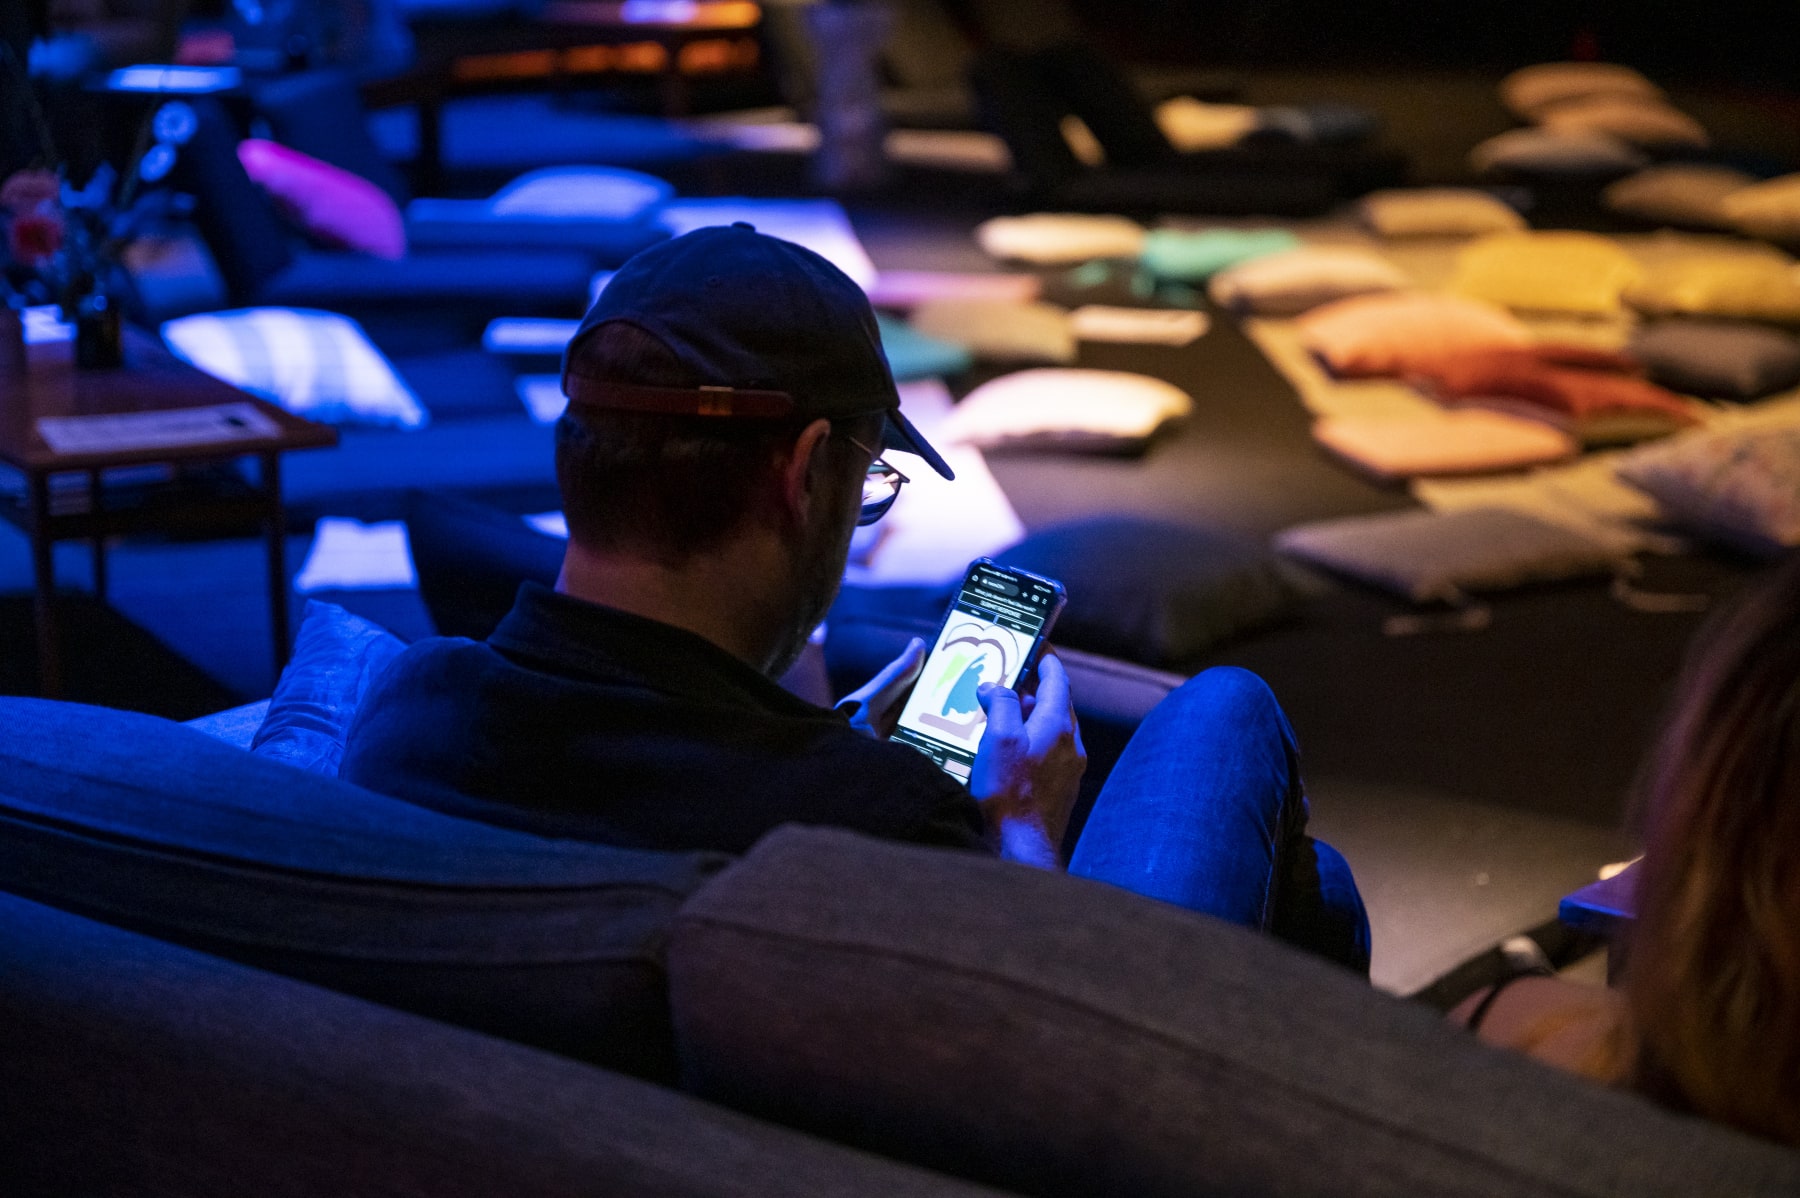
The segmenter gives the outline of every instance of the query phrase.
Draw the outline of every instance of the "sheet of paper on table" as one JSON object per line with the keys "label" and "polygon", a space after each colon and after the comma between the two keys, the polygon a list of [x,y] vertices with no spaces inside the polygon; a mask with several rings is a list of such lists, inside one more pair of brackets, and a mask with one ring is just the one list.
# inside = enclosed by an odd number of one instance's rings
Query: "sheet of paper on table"
{"label": "sheet of paper on table", "polygon": [[1072,329],[1079,340],[1166,345],[1178,347],[1189,344],[1207,332],[1210,322],[1206,313],[1183,309],[1156,309],[1089,305],[1076,309],[1071,315]]}
{"label": "sheet of paper on table", "polygon": [[245,402],[181,409],[67,417],[42,417],[35,422],[39,433],[50,448],[59,453],[124,452],[255,441],[279,437],[281,429],[277,423],[253,404]]}

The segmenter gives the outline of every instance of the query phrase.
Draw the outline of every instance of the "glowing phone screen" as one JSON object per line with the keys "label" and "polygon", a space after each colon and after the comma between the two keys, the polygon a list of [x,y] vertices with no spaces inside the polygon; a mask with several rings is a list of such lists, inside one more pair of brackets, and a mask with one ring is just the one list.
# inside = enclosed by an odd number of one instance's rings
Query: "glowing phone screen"
{"label": "glowing phone screen", "polygon": [[1048,623],[1060,606],[1061,595],[1052,582],[1002,569],[983,560],[971,567],[898,721],[892,740],[919,749],[956,778],[967,781],[986,719],[976,694],[981,684],[990,682],[1015,687]]}

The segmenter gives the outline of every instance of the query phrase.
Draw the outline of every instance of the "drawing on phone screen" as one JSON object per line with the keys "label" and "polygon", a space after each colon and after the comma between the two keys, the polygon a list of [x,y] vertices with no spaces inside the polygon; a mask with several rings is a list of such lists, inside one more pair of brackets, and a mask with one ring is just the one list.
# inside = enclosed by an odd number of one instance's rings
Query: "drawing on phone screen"
{"label": "drawing on phone screen", "polygon": [[981,619],[963,616],[948,621],[934,651],[935,659],[932,676],[922,679],[908,705],[917,724],[961,743],[974,743],[986,718],[979,704],[978,689],[985,681],[1009,686],[1017,676],[1030,643],[1019,634]]}

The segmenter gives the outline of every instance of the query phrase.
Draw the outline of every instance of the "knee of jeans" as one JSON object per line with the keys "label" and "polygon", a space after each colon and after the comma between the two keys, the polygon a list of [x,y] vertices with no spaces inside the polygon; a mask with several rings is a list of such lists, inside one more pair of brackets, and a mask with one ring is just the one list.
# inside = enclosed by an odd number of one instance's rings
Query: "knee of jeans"
{"label": "knee of jeans", "polygon": [[1285,720],[1273,692],[1259,675],[1240,667],[1220,666],[1208,669],[1190,678],[1168,697],[1184,707],[1192,707],[1212,716],[1237,722],[1269,719],[1280,722]]}
{"label": "knee of jeans", "polygon": [[1326,907],[1334,910],[1354,925],[1354,936],[1366,970],[1372,940],[1367,910],[1349,862],[1335,847],[1316,838],[1313,842],[1322,901]]}

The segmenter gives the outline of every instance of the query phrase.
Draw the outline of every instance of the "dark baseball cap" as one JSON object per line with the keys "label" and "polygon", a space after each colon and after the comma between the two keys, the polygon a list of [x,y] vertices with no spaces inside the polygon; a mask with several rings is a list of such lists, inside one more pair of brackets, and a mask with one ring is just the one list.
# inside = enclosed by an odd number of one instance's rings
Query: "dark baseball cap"
{"label": "dark baseball cap", "polygon": [[[878,412],[885,415],[882,448],[917,454],[947,480],[955,477],[949,465],[900,412],[900,400],[867,296],[849,277],[815,251],[761,233],[742,221],[734,225],[702,228],[639,252],[619,269],[592,305],[564,353],[562,386],[573,407],[657,412],[731,419],[837,419]],[[592,330],[616,320],[629,323],[661,342],[698,384],[690,388],[647,386],[596,378],[577,371],[578,347]]]}

